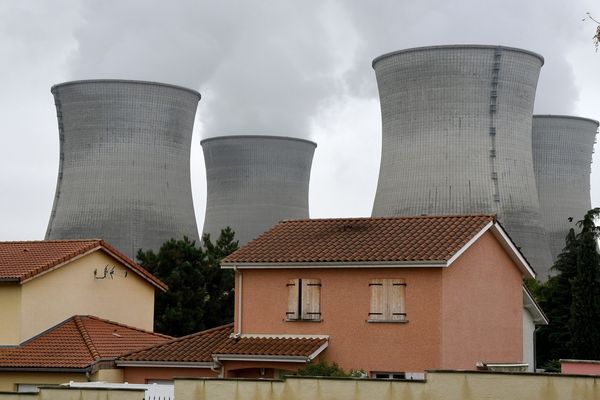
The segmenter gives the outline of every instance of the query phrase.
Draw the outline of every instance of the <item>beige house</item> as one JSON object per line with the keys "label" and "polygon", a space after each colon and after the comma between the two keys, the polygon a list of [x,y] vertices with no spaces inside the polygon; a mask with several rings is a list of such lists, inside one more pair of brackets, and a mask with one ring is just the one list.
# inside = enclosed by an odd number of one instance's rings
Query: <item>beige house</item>
{"label": "beige house", "polygon": [[155,290],[166,290],[166,285],[110,245],[99,239],[86,240],[36,241],[0,242],[0,346],[16,346],[74,315],[91,315],[149,331],[153,330],[154,298]]}

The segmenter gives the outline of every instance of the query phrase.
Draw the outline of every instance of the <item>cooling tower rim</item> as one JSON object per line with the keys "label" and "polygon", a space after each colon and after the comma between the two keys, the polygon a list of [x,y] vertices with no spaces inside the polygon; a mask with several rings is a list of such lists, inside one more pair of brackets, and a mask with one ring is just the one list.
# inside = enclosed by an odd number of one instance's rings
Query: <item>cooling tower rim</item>
{"label": "cooling tower rim", "polygon": [[497,49],[506,50],[523,53],[537,58],[540,60],[542,65],[544,65],[544,57],[538,53],[531,51],[519,48],[507,46],[495,45],[460,44],[456,44],[454,45],[446,45],[424,46],[404,49],[382,54],[374,59],[372,62],[372,68],[375,68],[375,64],[380,61],[387,58],[402,54],[414,52],[450,49]]}
{"label": "cooling tower rim", "polygon": [[74,85],[88,84],[101,83],[116,83],[137,84],[151,86],[158,86],[170,88],[185,91],[193,94],[198,97],[199,101],[201,99],[201,95],[198,91],[185,87],[177,85],[153,81],[136,80],[118,79],[89,79],[85,80],[77,80],[69,81],[53,85],[50,90],[53,95],[57,89],[62,87]]}
{"label": "cooling tower rim", "polygon": [[225,135],[223,136],[216,136],[207,138],[200,141],[200,144],[203,145],[207,142],[214,141],[230,139],[270,139],[292,141],[297,141],[309,144],[317,148],[317,143],[309,140],[295,137],[287,136],[261,135]]}
{"label": "cooling tower rim", "polygon": [[600,122],[599,121],[594,119],[576,116],[567,115],[545,114],[535,114],[534,113],[533,118],[546,119],[570,119],[583,121],[592,123],[596,125],[596,127],[600,126]]}

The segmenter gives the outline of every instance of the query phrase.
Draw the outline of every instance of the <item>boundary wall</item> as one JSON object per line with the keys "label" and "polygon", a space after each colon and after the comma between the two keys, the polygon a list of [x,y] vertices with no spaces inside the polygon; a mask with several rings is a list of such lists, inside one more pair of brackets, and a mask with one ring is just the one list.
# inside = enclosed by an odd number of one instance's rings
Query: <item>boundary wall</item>
{"label": "boundary wall", "polygon": [[518,399],[539,400],[572,399],[586,400],[600,399],[600,377],[573,375],[521,373],[498,373],[471,371],[429,371],[425,381],[376,380],[370,379],[289,377],[283,380],[175,379],[175,399],[180,400],[224,400],[228,399],[245,400],[364,400],[420,399],[437,400],[503,399],[510,400]]}

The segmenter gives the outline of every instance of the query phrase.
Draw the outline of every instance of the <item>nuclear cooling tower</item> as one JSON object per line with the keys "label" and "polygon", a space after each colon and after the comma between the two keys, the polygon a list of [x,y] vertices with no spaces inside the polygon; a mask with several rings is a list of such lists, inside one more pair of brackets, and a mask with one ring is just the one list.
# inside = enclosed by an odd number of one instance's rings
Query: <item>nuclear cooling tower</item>
{"label": "nuclear cooling tower", "polygon": [[582,219],[586,212],[591,209],[590,190],[590,177],[593,148],[599,122],[594,120],[576,117],[552,115],[534,115],[532,128],[533,136],[533,160],[542,218],[550,245],[550,249],[554,258],[559,254],[565,246],[565,238],[570,228],[576,228],[576,222]]}
{"label": "nuclear cooling tower", "polygon": [[302,219],[309,218],[308,196],[311,166],[316,143],[298,138],[270,136],[224,136],[206,139],[201,142],[203,149],[206,167],[207,191],[207,206],[203,232],[210,234],[213,239],[217,237],[222,229],[228,226],[234,230],[236,238],[242,245],[253,239],[279,221],[285,219]]}
{"label": "nuclear cooling tower", "polygon": [[60,164],[55,199],[45,239],[101,238],[133,258],[139,249],[151,249],[157,251],[165,240],[186,236],[198,241],[198,235],[192,200],[190,176],[190,150],[193,124],[200,93],[185,88],[159,83],[117,80],[89,80],[63,83],[52,87],[57,113],[60,142]]}
{"label": "nuclear cooling tower", "polygon": [[382,119],[382,154],[379,178],[372,216],[435,215],[477,213],[495,213],[511,237],[543,280],[551,264],[551,256],[541,221],[532,160],[531,143],[532,113],[537,82],[544,58],[534,53],[514,48],[474,45],[456,45],[415,48],[382,55],[373,61],[380,96]]}

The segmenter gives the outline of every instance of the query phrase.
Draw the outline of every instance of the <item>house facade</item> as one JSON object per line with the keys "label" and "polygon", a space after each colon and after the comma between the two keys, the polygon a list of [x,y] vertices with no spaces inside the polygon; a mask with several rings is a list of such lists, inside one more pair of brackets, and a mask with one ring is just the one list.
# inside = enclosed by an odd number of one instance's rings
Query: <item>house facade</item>
{"label": "house facade", "polygon": [[166,290],[166,285],[110,245],[101,240],[88,240],[0,242],[0,322],[0,346],[15,346],[74,315],[93,315],[149,331],[153,331],[154,303],[155,290]]}
{"label": "house facade", "polygon": [[[327,337],[327,346],[320,356],[347,369],[362,369],[372,377],[411,376],[429,369],[474,369],[482,363],[511,364],[523,362],[523,278],[534,277],[534,272],[493,216],[485,215],[431,217],[338,219],[283,221],[223,260],[221,267],[235,269],[235,317],[232,338],[286,338]],[[274,365],[263,358],[249,356],[224,362],[230,377],[235,374],[256,375],[258,365],[274,374],[297,369],[299,364]]]}

